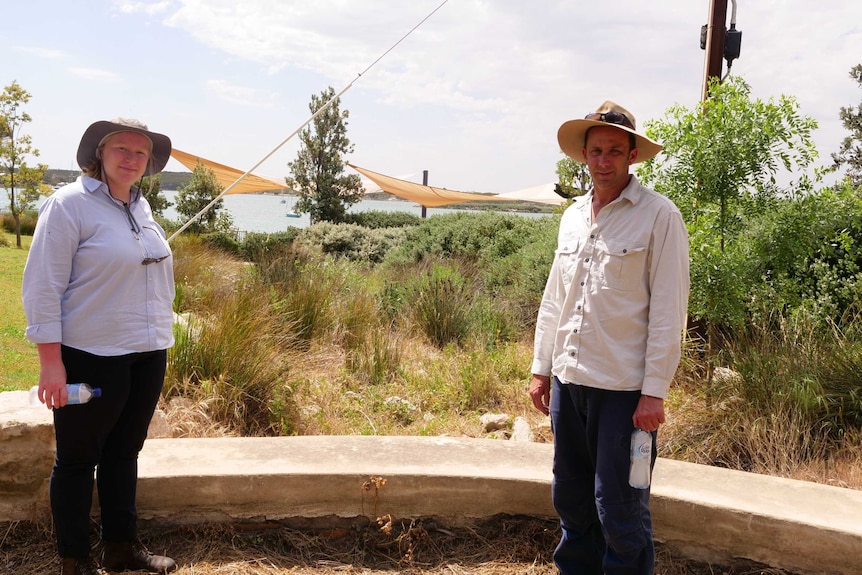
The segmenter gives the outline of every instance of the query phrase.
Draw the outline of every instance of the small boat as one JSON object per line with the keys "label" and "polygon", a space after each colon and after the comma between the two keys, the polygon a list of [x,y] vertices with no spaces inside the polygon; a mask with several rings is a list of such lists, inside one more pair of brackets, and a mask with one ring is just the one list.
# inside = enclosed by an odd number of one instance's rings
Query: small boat
{"label": "small boat", "polygon": [[286,216],[292,218],[298,218],[302,216],[293,212],[288,212],[287,211]]}

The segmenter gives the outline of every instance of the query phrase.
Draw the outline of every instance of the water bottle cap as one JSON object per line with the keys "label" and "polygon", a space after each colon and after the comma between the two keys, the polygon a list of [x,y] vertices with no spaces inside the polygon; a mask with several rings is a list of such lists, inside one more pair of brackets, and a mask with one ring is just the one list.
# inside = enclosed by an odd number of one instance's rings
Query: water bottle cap
{"label": "water bottle cap", "polygon": [[94,388],[92,393],[95,398],[101,397],[102,392],[101,388]]}

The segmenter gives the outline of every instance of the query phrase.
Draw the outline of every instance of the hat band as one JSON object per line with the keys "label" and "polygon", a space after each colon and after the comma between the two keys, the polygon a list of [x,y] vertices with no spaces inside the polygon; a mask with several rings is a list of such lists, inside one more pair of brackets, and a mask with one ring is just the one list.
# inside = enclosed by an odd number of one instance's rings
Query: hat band
{"label": "hat band", "polygon": [[584,119],[624,126],[632,130],[636,130],[631,120],[624,114],[612,111],[610,112],[595,112],[586,115]]}

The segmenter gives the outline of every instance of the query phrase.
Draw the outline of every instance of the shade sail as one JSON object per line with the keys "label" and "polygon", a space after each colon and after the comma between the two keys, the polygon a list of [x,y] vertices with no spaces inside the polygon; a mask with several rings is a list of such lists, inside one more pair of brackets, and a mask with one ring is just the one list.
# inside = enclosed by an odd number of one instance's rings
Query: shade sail
{"label": "shade sail", "polygon": [[454,191],[415,183],[380,174],[348,163],[349,166],[375,183],[384,191],[401,198],[412,201],[426,207],[437,207],[452,204],[473,201],[513,201],[509,198],[504,198],[489,194],[484,194]]}
{"label": "shade sail", "polygon": [[556,183],[552,182],[551,183],[543,184],[511,192],[499,194],[498,197],[502,199],[526,201],[558,206],[567,200],[555,192]]}
{"label": "shade sail", "polygon": [[[199,163],[213,171],[217,180],[226,189],[246,172],[173,148],[171,152],[171,156],[193,172]],[[287,189],[287,184],[252,174],[249,174],[227,192],[228,195],[235,194],[260,192]]]}

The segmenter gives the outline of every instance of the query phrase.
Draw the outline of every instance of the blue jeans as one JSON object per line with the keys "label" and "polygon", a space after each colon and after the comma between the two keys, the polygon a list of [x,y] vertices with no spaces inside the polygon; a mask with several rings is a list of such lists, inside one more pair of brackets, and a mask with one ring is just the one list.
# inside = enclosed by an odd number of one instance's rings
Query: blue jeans
{"label": "blue jeans", "polygon": [[[610,391],[562,383],[554,376],[552,385],[550,411],[554,440],[554,455],[552,493],[554,506],[560,517],[562,537],[554,553],[554,560],[562,575],[653,575],[655,556],[651,516],[649,510],[649,489],[639,490],[629,486],[630,442],[633,429],[632,417],[640,399],[640,392]],[[653,433],[653,464],[655,460],[655,433]]]}
{"label": "blue jeans", "polygon": [[137,536],[136,490],[138,453],[142,449],[153,413],[160,397],[165,375],[167,354],[165,350],[112,357],[98,356],[63,346],[62,357],[69,383],[83,382],[102,389],[102,396],[82,405],[70,405],[54,410],[56,457],[50,481],[50,498],[59,555],[63,557],[86,557],[90,555],[89,526],[95,471],[98,491],[103,540],[113,542],[134,542]]}

